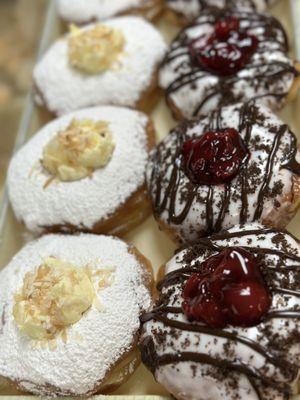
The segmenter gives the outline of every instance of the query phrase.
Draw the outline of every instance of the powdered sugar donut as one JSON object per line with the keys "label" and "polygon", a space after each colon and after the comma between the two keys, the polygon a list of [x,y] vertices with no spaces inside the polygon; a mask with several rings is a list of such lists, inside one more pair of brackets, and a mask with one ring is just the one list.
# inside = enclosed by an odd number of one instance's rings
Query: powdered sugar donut
{"label": "powdered sugar donut", "polygon": [[182,122],[152,151],[146,173],[149,192],[152,202],[154,214],[160,226],[178,240],[186,242],[193,242],[202,236],[228,228],[236,224],[259,220],[268,226],[285,227],[297,211],[300,197],[300,153],[297,149],[297,141],[295,136],[283,122],[268,109],[257,103],[246,103],[222,108],[208,115],[194,120]]}
{"label": "powdered sugar donut", "polygon": [[13,381],[19,389],[40,395],[85,395],[114,389],[130,376],[136,368],[139,358],[136,347],[140,325],[139,318],[140,314],[148,310],[151,304],[152,276],[150,264],[133,246],[113,237],[82,234],[77,236],[65,235],[47,235],[25,246],[1,272],[0,295],[0,375]]}
{"label": "powdered sugar donut", "polygon": [[109,104],[147,109],[152,104],[154,95],[157,91],[156,71],[165,51],[166,47],[163,39],[159,32],[150,24],[141,18],[127,16],[106,21],[99,25],[89,25],[81,29],[76,28],[74,32],[56,41],[36,66],[33,73],[37,103],[45,107],[54,114],[61,115],[85,107]]}
{"label": "powdered sugar donut", "polygon": [[[146,115],[133,110],[110,106],[104,106],[78,111],[55,120],[44,127],[12,158],[8,173],[8,190],[11,203],[17,218],[22,221],[29,230],[38,234],[45,232],[72,232],[76,231],[123,234],[149,215],[149,206],[146,195],[144,175],[149,151],[154,143],[154,128]],[[96,160],[96,164],[88,164]],[[100,166],[98,161],[104,161]],[[59,147],[62,143],[66,147]]]}
{"label": "powdered sugar donut", "polygon": [[[265,228],[257,224],[250,224],[243,226],[238,226],[211,237],[200,239],[195,245],[180,252],[165,265],[166,277],[159,283],[160,297],[155,309],[141,318],[144,322],[141,347],[143,361],[153,373],[156,379],[160,383],[178,399],[215,400],[289,400],[295,388],[300,366],[299,338],[300,322],[300,287],[299,282],[300,244],[298,240],[286,232]],[[219,285],[218,301],[212,285]],[[224,307],[221,314],[217,315],[218,307]],[[210,308],[212,300],[216,301],[215,308]],[[256,312],[258,318],[255,322],[251,321]],[[199,293],[206,281],[206,289]],[[201,309],[204,300],[207,306]],[[223,283],[220,277],[223,270]],[[228,323],[231,317],[235,322]]]}
{"label": "powdered sugar donut", "polygon": [[181,24],[185,24],[190,21],[197,17],[208,7],[225,8],[245,10],[258,11],[263,11],[277,0],[166,0],[167,4],[167,9],[169,16],[172,20],[180,23]]}
{"label": "powdered sugar donut", "polygon": [[288,96],[292,97],[298,84],[298,73],[288,55],[288,44],[286,35],[282,26],[274,17],[266,14],[241,11],[233,11],[213,9],[207,9],[189,26],[180,32],[171,45],[170,49],[165,58],[160,71],[160,86],[165,89],[167,102],[172,111],[175,118],[188,118],[206,113],[219,107],[254,99],[258,99],[272,109],[279,110],[285,103]]}
{"label": "powdered sugar donut", "polygon": [[68,22],[84,23],[91,22],[95,20],[102,20],[113,17],[120,14],[138,14],[152,20],[158,16],[162,10],[162,0],[90,0],[88,3],[84,0],[57,0],[57,9],[60,17],[64,20]]}

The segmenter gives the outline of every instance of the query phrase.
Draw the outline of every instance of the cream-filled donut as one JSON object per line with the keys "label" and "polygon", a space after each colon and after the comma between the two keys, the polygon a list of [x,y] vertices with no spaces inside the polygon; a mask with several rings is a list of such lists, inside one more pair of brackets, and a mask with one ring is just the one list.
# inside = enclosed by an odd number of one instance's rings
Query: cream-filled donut
{"label": "cream-filled donut", "polygon": [[153,373],[156,380],[160,383],[176,398],[182,400],[289,400],[296,387],[300,363],[299,333],[300,329],[300,242],[286,231],[265,228],[258,224],[248,224],[243,226],[238,226],[211,237],[200,239],[195,245],[179,252],[165,266],[165,277],[158,285],[160,296],[155,308],[142,317],[143,325],[141,348],[143,361]]}
{"label": "cream-filled donut", "polygon": [[164,40],[156,28],[142,18],[127,16],[109,20],[99,24],[91,24],[83,28],[73,27],[71,32],[55,42],[34,69],[33,75],[36,92],[35,98],[38,104],[43,106],[52,113],[60,115],[79,109],[91,106],[104,105],[112,105],[127,106],[147,110],[157,97],[157,69],[164,55],[166,47]]}
{"label": "cream-filled donut", "polygon": [[285,227],[294,215],[299,205],[300,193],[300,153],[297,147],[297,139],[288,126],[268,109],[257,103],[250,102],[222,108],[206,116],[180,123],[151,153],[146,175],[148,188],[155,216],[162,229],[170,233],[172,237],[184,242],[192,242],[203,236],[228,228],[237,224],[258,220],[267,225],[278,227]]}
{"label": "cream-filled donut", "polygon": [[162,10],[162,0],[89,0],[88,4],[85,0],[57,0],[57,8],[59,16],[64,20],[68,22],[83,23],[91,22],[97,20],[102,20],[122,14],[137,14],[143,16],[148,19],[153,20],[159,15]]}
{"label": "cream-filled donut", "polygon": [[151,306],[152,275],[150,264],[135,248],[116,238],[111,237],[86,234],[74,235],[47,235],[25,246],[0,273],[0,375],[10,380],[21,390],[36,394],[53,396],[66,395],[74,396],[87,395],[114,389],[130,376],[137,366],[139,357],[136,348],[140,327],[139,316]]}
{"label": "cream-filled donut", "polygon": [[277,110],[284,105],[288,97],[292,98],[298,85],[298,73],[293,62],[288,55],[288,43],[285,31],[278,20],[267,14],[235,10],[220,10],[215,8],[206,10],[174,39],[160,69],[160,85],[165,90],[167,103],[176,119],[192,117],[209,112],[220,107],[253,99],[259,100],[272,109]]}
{"label": "cream-filled donut", "polygon": [[185,24],[197,17],[208,7],[225,8],[253,11],[255,10],[259,11],[263,11],[269,6],[273,4],[277,0],[166,0],[167,6],[167,11],[170,17],[176,22],[181,24]]}
{"label": "cream-filled donut", "polygon": [[9,197],[17,219],[23,222],[28,229],[37,234],[45,232],[69,232],[82,231],[86,232],[122,234],[142,221],[149,213],[150,208],[147,199],[144,176],[149,152],[155,141],[154,128],[148,117],[140,112],[124,108],[109,106],[104,106],[83,110],[61,117],[46,125],[24,145],[12,159],[8,173],[8,185]]}

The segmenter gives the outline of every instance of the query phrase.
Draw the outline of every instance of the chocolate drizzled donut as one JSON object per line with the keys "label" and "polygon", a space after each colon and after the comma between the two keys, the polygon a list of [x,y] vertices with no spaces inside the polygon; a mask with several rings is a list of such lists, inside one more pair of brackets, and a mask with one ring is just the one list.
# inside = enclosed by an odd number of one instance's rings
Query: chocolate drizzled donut
{"label": "chocolate drizzled donut", "polygon": [[[155,308],[143,316],[143,339],[141,345],[143,363],[154,373],[156,379],[161,383],[178,399],[249,400],[278,400],[289,399],[298,374],[300,361],[299,341],[300,321],[300,244],[298,240],[286,232],[262,227],[258,224],[250,224],[243,226],[238,226],[211,237],[201,239],[193,246],[181,251],[166,264],[165,277],[158,285],[160,296]],[[195,272],[199,272],[202,262],[223,249],[231,246],[243,248],[252,253],[259,261],[264,278],[272,296],[272,306],[259,325],[248,328],[227,326],[223,329],[212,328],[202,323],[189,322],[182,309],[182,291],[186,281]]]}
{"label": "chocolate drizzled donut", "polygon": [[255,10],[262,11],[276,1],[272,0],[166,0],[167,6],[170,10],[174,12],[186,22],[193,19],[205,10],[205,8],[213,6],[219,8],[227,8],[245,10]]}
{"label": "chocolate drizzled donut", "polygon": [[[160,86],[165,89],[167,102],[176,118],[188,118],[203,114],[222,106],[246,101],[250,99],[258,99],[272,109],[276,110],[282,107],[298,73],[288,55],[288,41],[284,30],[279,21],[269,15],[251,12],[222,10],[212,8],[206,10],[190,25],[179,33],[172,43],[160,69]],[[237,72],[230,75],[222,76],[208,71],[200,63],[195,63],[190,53],[191,42],[197,38],[208,38],[214,29],[216,22],[228,18],[234,18],[238,20],[242,31],[257,38],[257,47],[247,63]]]}
{"label": "chocolate drizzled donut", "polygon": [[[194,120],[182,122],[163,140],[151,154],[146,173],[148,188],[152,202],[154,214],[162,228],[172,232],[180,241],[191,242],[202,236],[228,228],[236,224],[259,220],[268,225],[279,227],[285,227],[295,213],[297,204],[300,196],[299,189],[300,180],[299,173],[299,156],[296,138],[287,125],[280,120],[267,109],[256,103],[248,103],[225,107],[210,114]],[[194,183],[187,175],[183,164],[182,149],[183,143],[189,139],[201,137],[205,132],[221,130],[227,128],[234,128],[239,132],[250,153],[248,158],[241,167],[238,174],[232,181],[217,185],[207,185]]]}

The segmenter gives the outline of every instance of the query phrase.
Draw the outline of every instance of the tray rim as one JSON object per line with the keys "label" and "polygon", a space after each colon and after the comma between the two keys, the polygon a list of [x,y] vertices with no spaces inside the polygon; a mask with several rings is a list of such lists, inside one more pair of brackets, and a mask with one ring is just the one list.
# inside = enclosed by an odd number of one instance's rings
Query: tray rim
{"label": "tray rim", "polygon": [[[18,150],[26,141],[28,132],[33,116],[35,106],[33,98],[33,88],[32,86],[26,96],[23,110],[15,139],[11,157],[15,154]],[[56,15],[56,10],[55,1],[51,0],[46,9],[44,26],[35,59],[35,62],[39,61],[49,46],[51,35],[54,27]],[[0,247],[7,218],[9,203],[7,185],[7,179],[5,178],[2,195],[0,199]]]}
{"label": "tray rim", "polygon": [[[10,158],[18,151],[27,140],[28,134],[33,118],[35,108],[33,87],[31,87],[26,96],[23,109]],[[58,15],[57,14],[55,0],[49,0],[45,10],[44,24],[38,48],[36,53],[35,62],[39,61],[49,46]],[[300,26],[298,23],[300,20],[300,0],[288,0],[291,13],[293,37],[293,41],[295,53],[295,59],[300,62]],[[8,218],[9,202],[7,184],[7,180],[5,177],[2,194],[0,197],[0,250],[2,244],[5,227]],[[170,397],[158,395],[115,395],[94,395],[92,398],[96,400],[104,400],[109,397],[110,400],[168,400]],[[0,395],[0,400],[18,400],[22,399],[35,400],[40,396],[28,395]],[[291,399],[294,400],[300,400],[300,393]]]}

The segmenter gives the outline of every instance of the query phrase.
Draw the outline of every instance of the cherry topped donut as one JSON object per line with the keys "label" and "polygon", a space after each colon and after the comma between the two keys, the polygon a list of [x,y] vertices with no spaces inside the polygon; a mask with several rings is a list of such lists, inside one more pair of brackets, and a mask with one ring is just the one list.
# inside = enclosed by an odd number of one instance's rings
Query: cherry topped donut
{"label": "cherry topped donut", "polygon": [[165,266],[165,275],[158,285],[160,296],[154,309],[141,317],[143,324],[141,348],[142,360],[154,375],[156,380],[164,386],[177,400],[290,400],[296,388],[299,374],[300,362],[299,332],[300,328],[300,242],[287,232],[264,227],[256,222],[233,228],[207,238],[202,238],[193,245],[177,253]]}
{"label": "cherry topped donut", "polygon": [[152,203],[154,214],[161,228],[171,234],[173,238],[182,242],[192,242],[203,236],[240,223],[259,220],[265,224],[280,227],[286,226],[296,212],[300,198],[300,153],[297,147],[296,137],[284,123],[268,109],[259,104],[245,103],[222,108],[206,116],[179,124],[151,153],[146,174],[148,190]]}
{"label": "cherry topped donut", "polygon": [[277,0],[166,0],[167,6],[167,14],[172,21],[179,23],[183,25],[187,23],[200,15],[206,8],[210,7],[214,7],[222,9],[226,8],[244,10],[259,11],[263,11]]}
{"label": "cherry topped donut", "polygon": [[252,99],[259,100],[272,109],[277,110],[283,106],[288,95],[293,94],[296,87],[298,74],[293,62],[288,55],[288,41],[284,30],[280,23],[271,15],[242,11],[219,10],[214,8],[206,10],[174,39],[160,69],[160,85],[165,90],[167,103],[176,119],[192,117],[206,113],[220,107]]}

